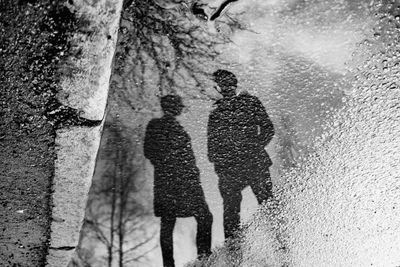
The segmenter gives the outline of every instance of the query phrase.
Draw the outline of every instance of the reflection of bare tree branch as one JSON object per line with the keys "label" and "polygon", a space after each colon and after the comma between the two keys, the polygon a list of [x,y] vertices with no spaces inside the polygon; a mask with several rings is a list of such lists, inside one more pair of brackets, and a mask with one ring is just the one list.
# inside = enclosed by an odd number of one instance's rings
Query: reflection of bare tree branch
{"label": "reflection of bare tree branch", "polygon": [[219,22],[226,25],[230,28],[238,29],[239,30],[246,31],[254,33],[258,33],[248,27],[249,26],[242,23],[242,22],[228,14],[227,14],[224,16],[228,19],[225,21],[224,21]]}
{"label": "reflection of bare tree branch", "polygon": [[[185,90],[188,94],[202,98],[211,99],[202,90],[205,85],[204,81],[212,71],[215,60],[219,54],[217,46],[231,42],[228,37],[209,29],[204,20],[198,19],[201,9],[189,0],[158,0],[136,1],[128,0],[124,2],[124,8],[121,19],[121,31],[116,56],[115,73],[120,74],[124,77],[115,93],[116,97],[126,103],[136,111],[140,111],[148,109],[143,107],[147,103],[151,110],[152,105],[149,101],[145,90],[150,86],[148,76],[151,75],[151,86],[158,88],[157,96],[169,93],[174,93],[178,90]],[[218,23],[224,23],[233,30],[241,23],[231,23],[225,15]]]}
{"label": "reflection of bare tree branch", "polygon": [[206,4],[202,4],[198,2],[196,2],[192,4],[191,9],[192,14],[194,15],[200,19],[204,20],[208,20],[208,16],[205,11],[203,7],[207,5]]}
{"label": "reflection of bare tree branch", "polygon": [[138,250],[139,248],[147,244],[156,236],[156,232],[152,232],[154,233],[149,237],[147,238],[143,241],[137,244],[124,252],[128,253],[129,252]]}
{"label": "reflection of bare tree branch", "polygon": [[76,257],[73,258],[68,266],[69,267],[91,267],[90,259],[93,255],[93,251],[92,251],[85,249],[79,249],[79,251],[76,251]]}
{"label": "reflection of bare tree branch", "polygon": [[107,247],[111,244],[110,243],[105,235],[101,229],[103,228],[95,221],[86,219],[85,218],[85,223],[90,226],[93,230],[93,231],[99,240],[104,243]]}
{"label": "reflection of bare tree branch", "polygon": [[147,254],[151,252],[156,248],[159,246],[156,245],[147,251],[141,254],[141,255],[134,258],[128,260],[123,263],[126,264],[132,262],[140,262],[141,259],[147,256]]}
{"label": "reflection of bare tree branch", "polygon": [[211,22],[212,21],[216,19],[224,12],[228,5],[234,2],[236,2],[239,0],[225,0],[217,9],[212,15],[210,18]]}
{"label": "reflection of bare tree branch", "polygon": [[[123,266],[125,261],[138,258],[143,258],[147,250],[151,245],[149,242],[154,238],[156,231],[148,231],[148,221],[150,210],[144,207],[142,202],[138,200],[136,194],[142,190],[143,184],[137,182],[141,175],[138,171],[140,162],[136,163],[134,159],[137,144],[130,139],[132,135],[122,123],[118,120],[110,124],[107,124],[105,132],[105,145],[103,148],[102,162],[105,171],[101,174],[101,178],[93,183],[91,193],[86,212],[84,228],[85,238],[94,240],[98,244],[104,244],[107,250],[106,258],[102,260],[107,262],[108,266],[114,266],[117,262],[119,266]],[[135,239],[128,239],[128,236],[139,236],[146,237],[138,244]],[[86,247],[79,247],[77,252],[78,256],[82,254]]]}

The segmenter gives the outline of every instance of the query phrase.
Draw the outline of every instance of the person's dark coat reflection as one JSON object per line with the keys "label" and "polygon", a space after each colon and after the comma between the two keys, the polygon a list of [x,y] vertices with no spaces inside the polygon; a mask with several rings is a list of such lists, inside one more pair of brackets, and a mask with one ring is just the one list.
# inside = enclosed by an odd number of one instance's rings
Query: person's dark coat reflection
{"label": "person's dark coat reflection", "polygon": [[173,251],[173,240],[172,236],[173,230],[177,217],[189,217],[194,216],[197,221],[197,235],[196,242],[199,256],[208,256],[211,252],[211,237],[212,223],[213,219],[206,202],[200,181],[200,173],[197,167],[191,144],[191,139],[177,120],[176,116],[180,115],[184,106],[180,97],[173,95],[168,95],[161,98],[161,104],[164,114],[162,118],[152,119],[147,126],[144,144],[144,151],[145,157],[149,159],[154,167],[154,212],[156,217],[161,217],[161,221],[160,240],[163,258],[164,266],[174,266]]}
{"label": "person's dark coat reflection", "polygon": [[208,157],[210,162],[214,163],[215,170],[219,178],[219,189],[223,199],[224,213],[224,231],[226,239],[233,237],[240,224],[240,208],[242,197],[241,192],[245,187],[250,186],[260,205],[272,196],[272,185],[269,170],[272,163],[264,148],[270,142],[274,134],[273,125],[263,105],[256,97],[246,93],[236,94],[237,80],[234,74],[225,70],[219,70],[214,73],[214,79],[223,97],[215,103],[215,108],[209,116],[208,129]]}

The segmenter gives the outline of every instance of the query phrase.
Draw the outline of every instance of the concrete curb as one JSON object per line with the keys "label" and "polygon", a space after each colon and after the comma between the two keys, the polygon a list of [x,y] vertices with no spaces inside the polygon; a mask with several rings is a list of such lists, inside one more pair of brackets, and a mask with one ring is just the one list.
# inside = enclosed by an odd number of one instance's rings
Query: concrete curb
{"label": "concrete curb", "polygon": [[74,251],[79,241],[79,232],[83,221],[88,194],[95,165],[96,156],[100,140],[102,126],[90,128],[77,127],[71,129],[58,131],[56,142],[58,147],[55,174],[53,187],[55,191],[52,196],[53,202],[51,232],[51,240],[48,258],[47,259],[48,266],[64,266],[68,264],[71,255]]}
{"label": "concrete curb", "polygon": [[101,126],[91,127],[73,127],[57,131],[56,143],[57,147],[57,159],[55,163],[55,169],[52,200],[53,205],[50,244],[46,266],[53,267],[67,266],[78,244],[80,232],[84,218],[87,199],[95,166],[97,153],[99,147],[107,100],[112,63],[116,45],[120,16],[122,8],[122,0],[101,0],[91,4],[82,0],[75,0],[72,9],[92,23],[91,28],[94,32],[84,34],[80,33],[73,37],[73,41],[82,48],[83,56],[76,61],[76,66],[83,71],[71,78],[65,78],[62,82],[63,91],[60,95],[60,100],[63,104],[76,109],[81,112],[81,117],[92,120],[102,121]]}

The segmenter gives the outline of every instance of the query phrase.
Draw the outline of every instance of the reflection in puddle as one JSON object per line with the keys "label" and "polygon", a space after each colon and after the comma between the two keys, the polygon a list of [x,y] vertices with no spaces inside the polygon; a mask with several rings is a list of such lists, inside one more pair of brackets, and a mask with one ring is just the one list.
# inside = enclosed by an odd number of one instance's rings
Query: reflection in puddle
{"label": "reflection in puddle", "polygon": [[[234,2],[222,16],[210,24],[192,17],[199,29],[189,36],[221,41],[221,46],[211,42],[213,54],[202,57],[209,46],[202,46],[191,49],[189,43],[182,43],[186,50],[176,50],[170,39],[181,42],[187,37],[171,32],[168,37],[155,29],[147,31],[150,39],[159,51],[156,56],[137,49],[136,33],[130,21],[132,12],[129,8],[123,20],[109,100],[110,107],[95,175],[79,252],[80,261],[96,266],[119,265],[120,260],[127,266],[162,266],[159,243],[159,221],[153,214],[153,166],[144,158],[143,147],[146,127],[150,120],[162,116],[159,105],[159,95],[179,94],[188,108],[177,120],[190,137],[206,201],[213,216],[212,247],[219,248],[204,265],[213,266],[365,266],[369,265],[394,266],[399,264],[400,223],[399,182],[399,74],[399,3],[395,1],[374,2],[356,1],[254,1]],[[265,107],[275,128],[275,135],[267,148],[273,163],[270,169],[276,200],[272,205],[276,208],[257,213],[257,200],[249,188],[242,192],[241,221],[247,224],[241,254],[220,248],[224,243],[222,199],[218,187],[218,178],[207,156],[207,124],[215,99],[219,97],[209,75],[221,67],[234,72],[238,79],[238,90],[257,96]],[[174,231],[174,255],[176,266],[182,266],[196,258],[196,222],[193,218],[177,219]],[[186,9],[170,5],[167,14],[186,14]],[[210,10],[218,5],[219,1],[204,1]],[[231,30],[235,22],[251,30]],[[184,19],[175,17],[178,26]]]}

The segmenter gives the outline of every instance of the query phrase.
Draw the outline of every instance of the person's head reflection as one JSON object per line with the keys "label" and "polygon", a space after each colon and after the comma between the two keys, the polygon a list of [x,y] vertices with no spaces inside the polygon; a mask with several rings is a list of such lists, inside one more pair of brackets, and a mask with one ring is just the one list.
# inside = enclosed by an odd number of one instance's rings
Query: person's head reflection
{"label": "person's head reflection", "polygon": [[173,116],[173,117],[177,116],[181,114],[184,107],[181,96],[176,95],[166,95],[161,98],[161,107],[164,113],[164,115],[169,116]]}
{"label": "person's head reflection", "polygon": [[213,73],[213,78],[219,88],[220,89],[216,88],[216,89],[223,97],[227,97],[227,98],[235,96],[236,92],[237,86],[238,81],[235,75],[231,72],[226,70],[220,69]]}

